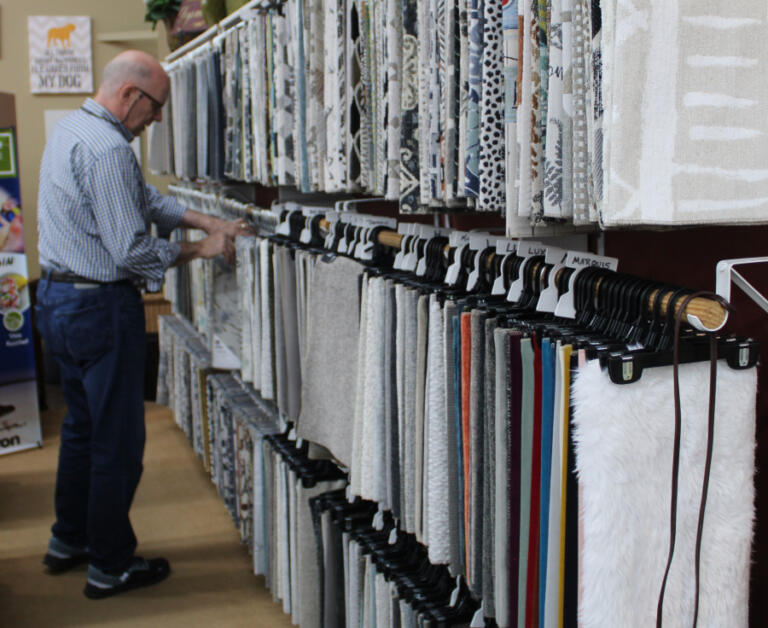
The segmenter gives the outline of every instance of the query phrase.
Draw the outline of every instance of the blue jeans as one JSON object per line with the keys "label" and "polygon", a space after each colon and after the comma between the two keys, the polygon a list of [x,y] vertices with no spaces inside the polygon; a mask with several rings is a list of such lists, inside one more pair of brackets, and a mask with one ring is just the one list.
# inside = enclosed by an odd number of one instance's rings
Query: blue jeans
{"label": "blue jeans", "polygon": [[128,282],[88,285],[49,281],[43,277],[37,291],[36,324],[47,346],[60,365],[62,390],[68,409],[62,428],[55,496],[56,521],[52,528],[53,536],[72,545],[89,547],[92,565],[109,572],[120,572],[130,564],[136,547],[136,539],[129,518],[129,510],[141,475],[145,439],[144,406],[145,325],[143,304],[139,292]]}

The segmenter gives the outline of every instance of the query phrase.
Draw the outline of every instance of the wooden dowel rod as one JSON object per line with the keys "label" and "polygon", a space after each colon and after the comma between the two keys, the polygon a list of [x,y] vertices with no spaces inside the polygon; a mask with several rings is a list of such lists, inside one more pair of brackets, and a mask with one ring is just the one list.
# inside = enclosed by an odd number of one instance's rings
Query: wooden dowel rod
{"label": "wooden dowel rod", "polygon": [[[690,301],[685,310],[685,315],[696,316],[707,329],[719,329],[723,324],[727,316],[725,308],[717,302],[703,297],[697,297]],[[380,244],[400,250],[403,238],[402,234],[389,230],[382,230],[377,237]],[[672,292],[667,292],[662,296],[661,309],[662,314],[665,315]],[[648,308],[651,312],[659,291],[653,291],[649,300]],[[327,231],[331,224],[323,218],[320,222],[320,227]],[[681,299],[676,306],[677,310],[682,301]],[[494,256],[489,256],[488,261],[492,260]]]}

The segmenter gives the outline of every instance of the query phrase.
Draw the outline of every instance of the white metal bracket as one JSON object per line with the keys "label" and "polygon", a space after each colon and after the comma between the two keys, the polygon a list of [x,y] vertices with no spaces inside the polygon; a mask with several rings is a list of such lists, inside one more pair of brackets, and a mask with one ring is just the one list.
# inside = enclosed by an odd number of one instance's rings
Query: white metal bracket
{"label": "white metal bracket", "polygon": [[741,258],[722,260],[718,262],[716,269],[716,293],[728,301],[730,301],[731,289],[731,282],[741,289],[760,307],[768,314],[768,300],[742,275],[733,266],[748,264],[768,263],[768,257],[754,257],[752,258]]}

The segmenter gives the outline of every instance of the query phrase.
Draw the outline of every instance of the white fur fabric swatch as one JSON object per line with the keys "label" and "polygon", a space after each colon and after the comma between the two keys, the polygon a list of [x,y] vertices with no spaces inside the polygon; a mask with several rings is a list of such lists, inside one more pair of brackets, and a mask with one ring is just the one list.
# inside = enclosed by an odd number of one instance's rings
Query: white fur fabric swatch
{"label": "white fur fabric swatch", "polygon": [[[573,420],[585,545],[579,558],[583,594],[579,607],[579,626],[641,628],[655,625],[656,610],[669,548],[671,480],[674,430],[673,367],[648,368],[636,384],[614,385],[595,360],[578,369],[572,395],[574,406]],[[714,449],[702,540],[698,626],[747,626],[750,555],[753,522],[756,370],[732,370],[723,362],[718,363]],[[664,601],[663,628],[693,624],[695,542],[707,440],[709,363],[697,363],[680,366],[682,421],[676,544]]]}

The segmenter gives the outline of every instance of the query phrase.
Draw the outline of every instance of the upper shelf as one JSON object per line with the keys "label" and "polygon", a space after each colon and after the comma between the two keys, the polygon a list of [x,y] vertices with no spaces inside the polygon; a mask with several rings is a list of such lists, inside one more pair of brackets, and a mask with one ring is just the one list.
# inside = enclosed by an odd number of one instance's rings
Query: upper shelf
{"label": "upper shelf", "polygon": [[153,40],[158,38],[158,31],[146,30],[133,30],[131,31],[126,31],[108,32],[97,35],[96,40],[103,42],[120,42],[146,40]]}

